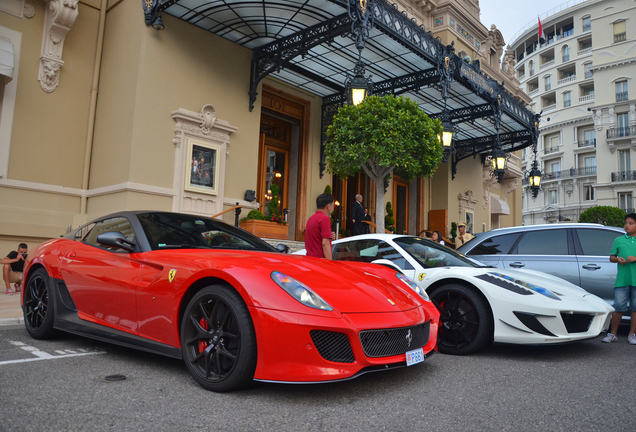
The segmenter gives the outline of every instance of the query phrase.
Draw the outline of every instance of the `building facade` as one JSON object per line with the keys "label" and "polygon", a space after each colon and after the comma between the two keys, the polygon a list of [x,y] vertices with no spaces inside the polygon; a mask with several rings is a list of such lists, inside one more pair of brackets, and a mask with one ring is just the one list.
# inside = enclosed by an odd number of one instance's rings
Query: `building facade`
{"label": "building facade", "polygon": [[[0,45],[2,81],[0,87],[0,249],[9,251],[20,242],[34,244],[60,235],[94,218],[119,210],[149,209],[215,215],[241,204],[243,217],[251,209],[264,207],[272,183],[280,187],[283,208],[289,209],[289,239],[302,240],[306,219],[315,211],[315,198],[330,184],[342,202],[342,224],[347,227],[346,207],[359,191],[372,207],[374,187],[366,176],[338,180],[325,171],[322,163],[324,88],[336,85],[316,72],[328,63],[317,63],[312,80],[297,83],[298,69],[287,64],[255,83],[253,71],[256,44],[233,39],[222,31],[208,30],[179,16],[180,2],[149,2],[165,6],[161,25],[166,29],[158,32],[145,22],[144,9],[138,0],[6,0],[0,3]],[[489,176],[489,162],[477,154],[455,163],[441,163],[433,178],[405,181],[394,175],[387,188],[386,201],[392,201],[401,231],[415,234],[431,226],[431,214],[447,234],[451,222],[470,219],[474,231],[521,223],[520,161],[513,155],[507,177],[500,184]],[[480,22],[477,0],[427,2],[402,1],[394,8],[414,26],[432,33],[471,61],[480,59],[481,66],[469,70],[485,84],[504,81],[511,102],[504,108],[507,118],[525,115],[519,107],[530,100],[519,88],[512,69],[502,70],[496,57],[503,51],[504,40],[494,26],[489,30]],[[493,121],[476,119],[464,127],[465,138],[480,131],[492,135]],[[453,82],[451,103],[456,105],[477,91]],[[352,40],[338,36],[307,53]],[[325,10],[344,4],[340,1],[326,2]],[[233,223],[234,211],[219,217]],[[417,50],[408,47],[405,58]]]}
{"label": "building facade", "polygon": [[[541,19],[546,41],[540,44],[538,36],[538,23],[523,30],[511,44],[516,60],[516,75],[522,87],[532,99],[531,108],[534,112],[542,112],[537,160],[544,171],[543,190],[535,199],[526,192],[523,198],[523,224],[554,223],[560,221],[578,221],[579,215],[588,208],[598,205],[619,207],[628,212],[634,212],[633,196],[636,189],[636,172],[632,169],[636,147],[636,97],[628,92],[636,73],[636,32],[633,25],[636,20],[636,3],[625,0],[604,1],[588,0],[572,5],[571,1],[557,8],[558,12]],[[535,156],[529,147],[522,152],[523,169],[529,169]]]}

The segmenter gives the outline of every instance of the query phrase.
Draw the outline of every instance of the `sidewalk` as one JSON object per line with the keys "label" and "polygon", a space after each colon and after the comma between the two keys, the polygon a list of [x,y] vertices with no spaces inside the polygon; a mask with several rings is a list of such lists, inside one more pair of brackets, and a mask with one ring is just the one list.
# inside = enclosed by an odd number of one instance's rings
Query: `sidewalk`
{"label": "sidewalk", "polygon": [[3,286],[0,295],[0,326],[7,325],[23,324],[24,320],[22,310],[20,304],[21,293],[15,293],[12,295],[6,295],[4,285]]}

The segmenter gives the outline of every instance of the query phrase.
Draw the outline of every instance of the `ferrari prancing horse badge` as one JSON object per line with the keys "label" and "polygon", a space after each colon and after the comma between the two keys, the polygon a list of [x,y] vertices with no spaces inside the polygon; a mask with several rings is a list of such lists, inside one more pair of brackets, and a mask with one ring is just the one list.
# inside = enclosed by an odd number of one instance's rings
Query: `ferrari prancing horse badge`
{"label": "ferrari prancing horse badge", "polygon": [[420,273],[418,277],[419,281],[422,281],[425,276],[425,273]]}
{"label": "ferrari prancing horse badge", "polygon": [[169,282],[172,283],[176,275],[177,270],[175,269],[170,269],[169,272],[168,277],[169,275]]}

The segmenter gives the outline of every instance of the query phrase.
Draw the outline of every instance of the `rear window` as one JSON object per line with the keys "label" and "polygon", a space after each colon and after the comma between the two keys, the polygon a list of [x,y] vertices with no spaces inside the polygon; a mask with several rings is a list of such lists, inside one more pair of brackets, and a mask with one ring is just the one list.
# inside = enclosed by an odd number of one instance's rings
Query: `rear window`
{"label": "rear window", "polygon": [[513,233],[498,236],[494,236],[485,240],[477,246],[472,249],[467,255],[487,255],[508,254],[516,241],[519,237],[521,233]]}
{"label": "rear window", "polygon": [[568,255],[567,231],[564,229],[552,229],[550,230],[545,230],[531,231],[527,232],[519,242],[517,248],[517,254],[522,255]]}
{"label": "rear window", "polygon": [[622,235],[620,233],[608,230],[598,229],[576,229],[577,234],[583,251],[583,255],[594,256],[609,256],[614,240]]}

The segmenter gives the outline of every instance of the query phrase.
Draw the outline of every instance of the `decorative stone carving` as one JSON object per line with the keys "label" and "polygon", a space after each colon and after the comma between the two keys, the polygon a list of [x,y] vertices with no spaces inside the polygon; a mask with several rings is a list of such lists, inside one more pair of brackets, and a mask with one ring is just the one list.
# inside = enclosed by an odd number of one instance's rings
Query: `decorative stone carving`
{"label": "decorative stone carving", "polygon": [[79,13],[78,6],[78,0],[49,0],[48,5],[45,9],[44,27],[39,70],[38,79],[43,90],[47,92],[53,92],[59,83],[59,76],[60,70],[63,64],[62,55],[64,40]]}
{"label": "decorative stone carving", "polygon": [[518,178],[513,178],[504,180],[501,187],[502,193],[502,197],[503,201],[507,201],[508,199],[508,195],[516,190],[519,184],[519,182],[520,178],[516,177]]}
{"label": "decorative stone carving", "polygon": [[568,196],[569,197],[571,196],[574,190],[574,186],[572,183],[568,183],[564,185],[564,190],[565,192]]}
{"label": "decorative stone carving", "polygon": [[631,103],[629,109],[629,120],[630,126],[636,126],[636,104]]}
{"label": "decorative stone carving", "polygon": [[594,123],[594,125],[597,131],[601,131],[603,127],[602,124],[601,109],[596,109],[598,110],[593,109],[592,112],[592,116]]}
{"label": "decorative stone carving", "polygon": [[[172,211],[212,215],[222,212],[224,203],[225,161],[229,155],[230,135],[238,129],[227,122],[216,117],[216,110],[213,105],[207,104],[201,108],[200,113],[181,108],[171,113],[172,117],[176,122],[172,141],[175,151],[175,159],[173,183],[174,195]],[[186,181],[191,166],[190,162],[193,145],[202,146],[219,149],[220,154],[225,154],[225,158],[219,158],[218,173],[218,193],[213,194],[205,193],[190,189]]]}
{"label": "decorative stone carving", "polygon": [[466,210],[472,210],[474,211],[479,200],[473,197],[473,190],[467,190],[467,191],[458,195],[459,205],[459,216],[458,220],[463,220],[463,216]]}
{"label": "decorative stone carving", "polygon": [[509,44],[505,52],[504,58],[502,62],[502,69],[509,77],[514,77],[516,61],[514,51],[510,48]]}
{"label": "decorative stone carving", "polygon": [[23,10],[24,17],[28,18],[28,19],[32,18],[35,14],[35,11],[33,6],[29,4],[25,4]]}
{"label": "decorative stone carving", "polygon": [[607,141],[608,147],[610,151],[611,154],[614,154],[615,150],[615,146],[613,141]]}
{"label": "decorative stone carving", "polygon": [[614,107],[612,105],[610,108],[609,106],[608,112],[609,126],[611,129],[615,128],[616,120]]}

